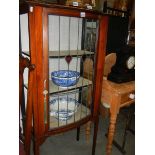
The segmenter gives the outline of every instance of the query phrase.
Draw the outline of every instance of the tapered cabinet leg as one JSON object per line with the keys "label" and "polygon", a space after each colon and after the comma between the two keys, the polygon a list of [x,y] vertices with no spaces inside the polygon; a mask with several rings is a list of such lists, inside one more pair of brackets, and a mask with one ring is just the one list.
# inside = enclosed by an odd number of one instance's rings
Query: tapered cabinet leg
{"label": "tapered cabinet leg", "polygon": [[115,116],[114,114],[112,115],[111,113],[110,118],[110,123],[108,133],[108,140],[106,148],[106,155],[111,155],[112,149],[112,145],[115,131],[115,127],[116,123],[117,113]]}
{"label": "tapered cabinet leg", "polygon": [[76,140],[79,141],[80,133],[80,127],[81,126],[77,127],[77,135]]}
{"label": "tapered cabinet leg", "polygon": [[94,130],[93,143],[92,151],[92,155],[95,155],[96,142],[97,138],[97,134],[99,121],[99,117],[97,117],[95,122],[94,125]]}
{"label": "tapered cabinet leg", "polygon": [[34,155],[39,155],[39,146],[40,146],[37,141],[34,141],[33,149],[34,153]]}

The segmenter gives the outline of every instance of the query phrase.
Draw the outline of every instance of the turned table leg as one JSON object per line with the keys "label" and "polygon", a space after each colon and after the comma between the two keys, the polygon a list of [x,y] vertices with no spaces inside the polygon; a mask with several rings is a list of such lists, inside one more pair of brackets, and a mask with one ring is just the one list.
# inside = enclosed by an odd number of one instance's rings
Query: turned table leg
{"label": "turned table leg", "polygon": [[112,97],[112,99],[110,107],[110,122],[108,132],[108,140],[106,148],[106,155],[111,155],[112,149],[113,140],[115,131],[115,127],[116,123],[117,115],[119,111],[120,102],[121,100],[121,96],[117,94],[114,94]]}
{"label": "turned table leg", "polygon": [[88,123],[86,123],[85,127],[85,131],[86,141],[88,145],[90,141],[91,127],[91,122],[90,120]]}
{"label": "turned table leg", "polygon": [[117,118],[117,114],[115,115],[116,114],[110,116],[110,123],[108,131],[108,140],[106,149],[106,153],[107,155],[111,155],[112,147],[113,140],[115,131],[116,120]]}

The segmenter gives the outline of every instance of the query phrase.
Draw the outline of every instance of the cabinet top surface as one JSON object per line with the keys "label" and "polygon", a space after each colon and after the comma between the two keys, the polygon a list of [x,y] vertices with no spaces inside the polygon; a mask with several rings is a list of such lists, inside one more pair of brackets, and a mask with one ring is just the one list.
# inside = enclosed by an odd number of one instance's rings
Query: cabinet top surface
{"label": "cabinet top surface", "polygon": [[82,8],[84,7],[76,7],[64,5],[62,5],[50,2],[47,0],[21,0],[19,4],[20,10],[21,12],[23,8],[24,7],[35,6],[39,6],[49,8],[65,9],[69,10],[73,10],[81,12],[82,11],[95,14],[98,15],[103,15],[103,12],[97,10],[91,9],[93,10]]}

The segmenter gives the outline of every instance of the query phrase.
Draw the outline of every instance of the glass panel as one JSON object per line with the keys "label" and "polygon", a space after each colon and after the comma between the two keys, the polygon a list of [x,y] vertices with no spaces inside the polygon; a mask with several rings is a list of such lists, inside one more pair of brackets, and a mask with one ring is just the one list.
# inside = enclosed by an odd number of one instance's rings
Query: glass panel
{"label": "glass panel", "polygon": [[92,101],[93,81],[96,43],[97,27],[97,20],[90,20],[82,18],[70,17],[61,16],[53,15],[49,15],[48,18],[49,52],[49,116],[50,120],[49,125],[51,129],[77,122],[85,118],[91,114]]}

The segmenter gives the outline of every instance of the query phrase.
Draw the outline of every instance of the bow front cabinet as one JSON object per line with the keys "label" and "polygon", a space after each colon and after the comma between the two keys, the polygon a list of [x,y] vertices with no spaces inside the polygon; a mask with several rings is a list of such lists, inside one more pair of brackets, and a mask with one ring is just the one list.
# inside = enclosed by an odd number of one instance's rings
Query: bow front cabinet
{"label": "bow front cabinet", "polygon": [[[94,124],[94,134],[92,152],[93,155],[95,154],[95,148],[97,135],[99,108],[101,93],[102,82],[105,54],[108,17],[99,12],[92,10],[88,10],[81,8],[71,7],[47,3],[46,2],[26,1],[20,4],[20,68],[24,69],[20,73],[20,110],[23,128],[23,131],[19,134],[23,134],[26,154],[30,155],[30,143],[33,139],[34,149],[34,154],[39,155],[39,147],[45,140],[49,136],[68,131],[77,128],[77,140],[79,137],[80,126],[91,120]],[[28,67],[28,75],[27,82],[25,82],[25,76],[22,76],[25,68],[24,67]],[[23,65],[26,60],[27,66]],[[87,70],[92,67],[90,71]],[[54,155],[56,153],[50,153]]]}

